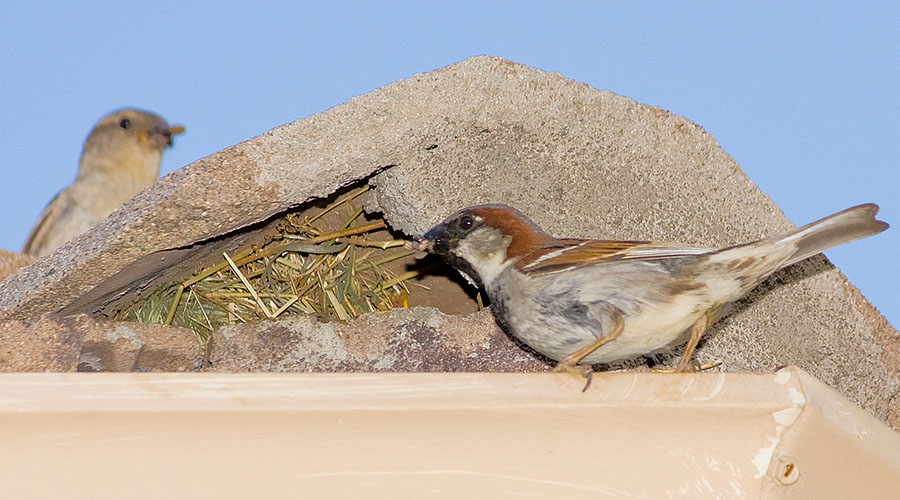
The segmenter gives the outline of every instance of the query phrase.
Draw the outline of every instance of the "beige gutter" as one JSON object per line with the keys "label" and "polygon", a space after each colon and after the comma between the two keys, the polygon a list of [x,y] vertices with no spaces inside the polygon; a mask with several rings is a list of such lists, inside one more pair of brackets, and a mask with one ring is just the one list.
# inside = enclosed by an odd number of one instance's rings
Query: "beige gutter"
{"label": "beige gutter", "polygon": [[16,374],[0,375],[0,492],[2,498],[450,498],[536,498],[554,494],[570,498],[897,498],[900,481],[900,436],[829,388],[798,369],[789,368],[774,374],[694,374],[598,373],[587,393],[581,393],[582,381],[558,374],[440,373],[395,374]]}

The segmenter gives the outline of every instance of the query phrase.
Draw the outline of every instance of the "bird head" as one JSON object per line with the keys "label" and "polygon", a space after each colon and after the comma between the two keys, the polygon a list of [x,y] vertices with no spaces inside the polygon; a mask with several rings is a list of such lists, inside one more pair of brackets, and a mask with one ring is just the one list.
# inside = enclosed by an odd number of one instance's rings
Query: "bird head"
{"label": "bird head", "polygon": [[169,126],[164,119],[152,113],[136,109],[122,109],[109,114],[100,120],[92,130],[84,144],[78,176],[82,177],[100,174],[109,175],[119,179],[127,179],[129,183],[138,183],[142,189],[158,177],[163,150],[172,144],[172,136],[184,132],[184,127],[179,125]]}
{"label": "bird head", "polygon": [[160,151],[173,144],[172,136],[184,132],[185,128],[179,124],[171,126],[161,117],[152,113],[136,109],[123,109],[114,112],[101,119],[92,130],[85,144],[85,152],[92,151],[101,152],[105,154],[116,154],[116,152],[137,149]]}
{"label": "bird head", "polygon": [[441,256],[456,268],[484,285],[490,283],[501,271],[521,257],[530,254],[554,239],[515,208],[500,204],[487,204],[462,209],[435,226],[415,241],[412,248]]}

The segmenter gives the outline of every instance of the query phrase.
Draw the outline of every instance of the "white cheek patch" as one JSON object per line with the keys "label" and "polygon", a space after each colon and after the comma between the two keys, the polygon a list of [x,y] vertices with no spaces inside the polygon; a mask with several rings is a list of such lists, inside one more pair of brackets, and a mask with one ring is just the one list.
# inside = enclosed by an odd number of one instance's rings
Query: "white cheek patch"
{"label": "white cheek patch", "polygon": [[468,263],[478,274],[485,286],[492,281],[501,272],[512,263],[506,261],[506,251],[510,241],[510,237],[504,237],[495,228],[480,228],[459,241],[458,246],[453,250],[454,254]]}

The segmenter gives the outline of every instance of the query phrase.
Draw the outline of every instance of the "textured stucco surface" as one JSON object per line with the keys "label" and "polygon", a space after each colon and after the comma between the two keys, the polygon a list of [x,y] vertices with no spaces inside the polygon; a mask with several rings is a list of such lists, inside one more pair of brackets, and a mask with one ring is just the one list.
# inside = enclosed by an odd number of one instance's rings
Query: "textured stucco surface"
{"label": "textured stucco surface", "polygon": [[67,372],[71,371],[162,372],[189,371],[202,368],[205,355],[192,333],[186,329],[168,326],[109,321],[92,318],[84,314],[63,317],[47,314],[36,320],[27,322],[15,320],[0,322],[0,372]]}
{"label": "textured stucco surface", "polygon": [[16,273],[22,267],[32,264],[37,260],[36,257],[19,253],[9,251],[4,249],[0,249],[0,281]]}
{"label": "textured stucco surface", "polygon": [[[663,240],[720,247],[763,237],[792,227],[780,211],[703,129],[684,118],[571,80],[496,58],[478,57],[426,74],[420,74],[354,98],[323,113],[293,122],[200,160],[163,178],[92,230],[0,284],[0,319],[32,320],[47,312],[106,314],[122,300],[191,273],[205,257],[251,240],[274,215],[310,200],[327,196],[342,186],[368,179],[377,189],[367,198],[367,209],[382,212],[391,226],[410,235],[420,233],[458,208],[481,202],[502,202],[517,206],[550,232],[560,236]],[[721,360],[726,371],[770,371],[780,365],[796,364],[884,419],[897,411],[900,371],[896,358],[898,335],[822,256],[781,271],[735,306],[733,313],[712,327],[697,357],[702,361]]]}
{"label": "textured stucco surface", "polygon": [[322,323],[309,316],[303,316],[222,327],[213,332],[209,351],[210,371],[225,372],[266,371],[406,371],[411,372],[434,371],[493,371],[516,372],[547,371],[548,365],[522,350],[496,326],[488,310],[468,315],[445,315],[432,308],[418,307],[411,309],[396,309],[384,314],[370,314],[352,322]]}

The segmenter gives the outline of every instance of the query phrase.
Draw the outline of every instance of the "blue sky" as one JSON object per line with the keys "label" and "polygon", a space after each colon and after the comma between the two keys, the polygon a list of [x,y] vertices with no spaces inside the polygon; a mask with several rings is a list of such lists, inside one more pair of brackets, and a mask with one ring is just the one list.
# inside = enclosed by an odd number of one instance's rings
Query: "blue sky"
{"label": "blue sky", "polygon": [[74,178],[82,142],[97,119],[113,109],[131,105],[151,110],[188,128],[164,157],[163,174],[289,121],[317,113],[375,88],[476,55],[490,54],[549,71],[685,116],[708,130],[795,224],[802,224],[858,203],[874,201],[882,206],[880,217],[896,227],[874,237],[826,253],[895,326],[900,326],[900,169],[900,61],[900,2],[836,3],[815,9],[790,3],[650,2],[565,2],[351,3],[257,2],[251,8],[237,2],[156,2],[128,6],[128,2],[48,5],[25,2],[8,2],[0,16],[0,64],[4,91],[0,93],[3,209],[0,213],[0,247],[19,251],[30,227],[50,198]]}

